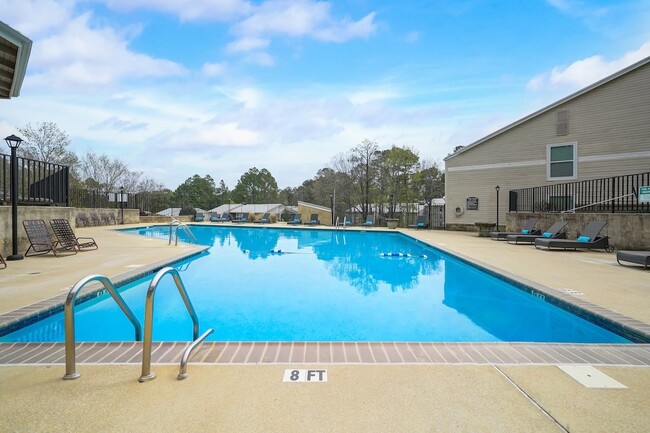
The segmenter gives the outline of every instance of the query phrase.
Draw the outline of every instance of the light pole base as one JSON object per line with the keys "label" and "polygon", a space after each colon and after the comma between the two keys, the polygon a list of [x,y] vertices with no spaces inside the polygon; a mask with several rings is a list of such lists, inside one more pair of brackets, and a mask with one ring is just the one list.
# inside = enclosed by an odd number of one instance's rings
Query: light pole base
{"label": "light pole base", "polygon": [[7,256],[5,260],[10,261],[14,261],[21,260],[24,258],[23,255],[18,254]]}

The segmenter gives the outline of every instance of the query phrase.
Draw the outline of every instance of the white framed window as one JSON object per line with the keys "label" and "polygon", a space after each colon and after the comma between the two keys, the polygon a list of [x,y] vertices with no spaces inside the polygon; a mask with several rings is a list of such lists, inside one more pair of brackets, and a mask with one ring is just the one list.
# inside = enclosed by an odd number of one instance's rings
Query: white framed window
{"label": "white framed window", "polygon": [[565,143],[562,143],[547,145],[547,180],[552,181],[571,180],[577,178],[577,142],[569,142]]}

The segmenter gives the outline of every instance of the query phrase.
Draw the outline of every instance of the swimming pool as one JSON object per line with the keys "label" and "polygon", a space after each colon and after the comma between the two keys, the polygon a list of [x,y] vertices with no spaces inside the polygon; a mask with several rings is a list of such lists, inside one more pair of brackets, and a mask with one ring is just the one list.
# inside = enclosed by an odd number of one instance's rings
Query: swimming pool
{"label": "swimming pool", "polygon": [[[201,330],[214,327],[213,341],[367,341],[478,342],[501,341],[605,343],[628,343],[626,339],[575,316],[471,265],[400,233],[340,230],[311,230],[267,227],[193,226],[192,230],[201,244],[212,246],[206,253],[176,264],[201,322]],[[105,295],[77,306],[75,314],[77,341],[128,341],[133,339],[133,328],[112,301],[105,302]],[[157,288],[155,304],[154,341],[191,340],[192,324],[170,277]],[[64,341],[63,321],[61,313],[2,337],[0,341]],[[151,275],[120,288],[121,295],[143,323],[145,294]],[[169,227],[162,226],[135,230],[138,235],[167,238]]]}

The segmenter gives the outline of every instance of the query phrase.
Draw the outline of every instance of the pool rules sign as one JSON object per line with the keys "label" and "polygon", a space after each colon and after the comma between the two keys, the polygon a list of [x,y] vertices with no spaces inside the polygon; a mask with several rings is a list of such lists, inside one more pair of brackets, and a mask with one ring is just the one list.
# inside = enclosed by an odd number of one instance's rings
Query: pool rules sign
{"label": "pool rules sign", "polygon": [[283,378],[283,382],[327,382],[327,370],[323,369],[311,369],[307,370],[291,369],[285,369]]}

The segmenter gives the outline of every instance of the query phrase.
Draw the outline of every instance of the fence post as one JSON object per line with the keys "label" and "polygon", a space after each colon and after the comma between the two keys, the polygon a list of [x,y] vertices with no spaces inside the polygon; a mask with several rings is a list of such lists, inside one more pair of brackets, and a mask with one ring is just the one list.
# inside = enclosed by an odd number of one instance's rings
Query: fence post
{"label": "fence post", "polygon": [[611,201],[611,213],[615,213],[615,202],[614,198],[616,197],[615,188],[616,184],[615,181],[615,177],[612,177],[611,180],[611,189],[610,193],[611,195],[610,199],[611,197],[610,203]]}

